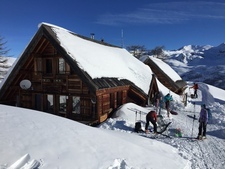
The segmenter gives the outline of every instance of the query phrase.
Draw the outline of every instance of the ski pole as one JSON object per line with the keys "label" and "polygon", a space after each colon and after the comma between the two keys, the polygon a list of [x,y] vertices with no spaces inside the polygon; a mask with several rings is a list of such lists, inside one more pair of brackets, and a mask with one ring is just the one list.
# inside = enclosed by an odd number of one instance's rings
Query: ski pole
{"label": "ski pole", "polygon": [[139,112],[140,114],[140,122],[141,120],[141,111]]}
{"label": "ski pole", "polygon": [[192,129],[191,138],[193,135],[193,130],[194,126],[195,114],[195,101],[194,103],[194,113],[193,122]]}
{"label": "ski pole", "polygon": [[137,110],[135,113],[135,123],[137,120]]}

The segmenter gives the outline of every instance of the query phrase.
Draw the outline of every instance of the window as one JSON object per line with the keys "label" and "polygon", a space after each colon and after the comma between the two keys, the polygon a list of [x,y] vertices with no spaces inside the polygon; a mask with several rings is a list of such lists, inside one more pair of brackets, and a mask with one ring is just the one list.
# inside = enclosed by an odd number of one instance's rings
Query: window
{"label": "window", "polygon": [[36,67],[37,70],[35,71],[40,72],[42,71],[42,59],[41,58],[37,58],[36,63],[37,69]]}
{"label": "window", "polygon": [[52,59],[46,59],[46,73],[48,74],[52,74]]}
{"label": "window", "polygon": [[34,71],[35,75],[39,75],[37,74],[42,73],[42,59],[40,58],[36,58],[35,61],[34,67]]}
{"label": "window", "polygon": [[47,95],[47,112],[52,113],[53,111],[53,95]]}
{"label": "window", "polygon": [[74,96],[72,98],[72,113],[76,114],[80,114],[80,97]]}
{"label": "window", "polygon": [[67,96],[62,96],[61,94],[59,97],[59,112],[63,114],[66,114],[66,106]]}
{"label": "window", "polygon": [[66,68],[65,61],[63,58],[59,58],[58,61],[58,73],[61,74],[65,74],[65,73]]}

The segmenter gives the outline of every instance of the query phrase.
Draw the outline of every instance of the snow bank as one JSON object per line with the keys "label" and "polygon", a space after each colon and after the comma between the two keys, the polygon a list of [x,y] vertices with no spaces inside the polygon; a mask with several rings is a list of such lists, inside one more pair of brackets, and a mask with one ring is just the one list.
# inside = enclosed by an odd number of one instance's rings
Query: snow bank
{"label": "snow bank", "polygon": [[[104,169],[120,166],[128,168],[149,168],[160,169],[165,167],[165,164],[161,162],[166,160],[167,168],[185,168],[189,163],[179,155],[177,149],[163,143],[127,133],[101,129],[87,126],[74,121],[41,112],[25,109],[0,105],[0,128],[5,129],[0,131],[0,164],[4,164],[4,167],[12,166],[12,167],[22,165],[30,159],[30,156],[37,161],[41,168],[62,168],[69,169],[74,167],[79,168],[91,169],[95,168]],[[34,164],[31,160],[30,164]]]}

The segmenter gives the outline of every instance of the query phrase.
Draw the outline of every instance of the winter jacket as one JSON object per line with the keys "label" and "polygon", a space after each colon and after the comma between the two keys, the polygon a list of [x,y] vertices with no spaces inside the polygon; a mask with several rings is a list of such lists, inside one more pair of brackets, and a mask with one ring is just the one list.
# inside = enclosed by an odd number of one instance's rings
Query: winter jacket
{"label": "winter jacket", "polygon": [[190,88],[194,88],[192,89],[197,90],[198,88],[198,84],[196,83]]}
{"label": "winter jacket", "polygon": [[171,95],[167,94],[164,98],[165,103],[167,101],[173,101],[173,99]]}
{"label": "winter jacket", "polygon": [[157,121],[157,115],[155,111],[150,111],[147,115],[146,117],[146,121],[151,121],[154,120],[152,121]]}
{"label": "winter jacket", "polygon": [[204,108],[202,108],[200,113],[199,122],[203,122],[206,123],[208,122],[208,111]]}

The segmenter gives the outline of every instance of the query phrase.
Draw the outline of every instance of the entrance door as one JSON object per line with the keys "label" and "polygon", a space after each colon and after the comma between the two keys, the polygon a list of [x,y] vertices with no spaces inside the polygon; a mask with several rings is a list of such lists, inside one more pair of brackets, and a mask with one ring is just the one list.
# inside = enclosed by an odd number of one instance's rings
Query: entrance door
{"label": "entrance door", "polygon": [[35,110],[37,110],[41,111],[42,109],[42,95],[40,94],[35,94]]}

